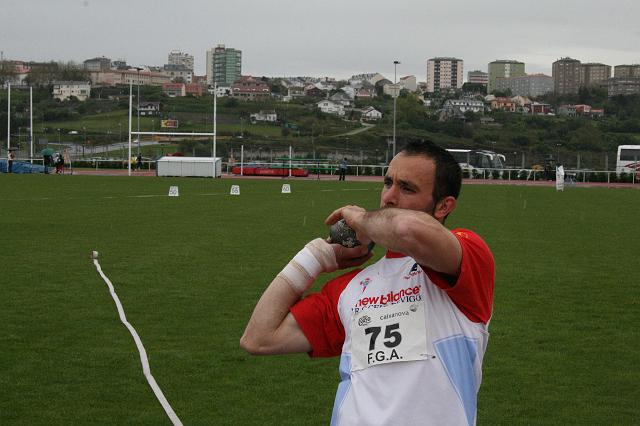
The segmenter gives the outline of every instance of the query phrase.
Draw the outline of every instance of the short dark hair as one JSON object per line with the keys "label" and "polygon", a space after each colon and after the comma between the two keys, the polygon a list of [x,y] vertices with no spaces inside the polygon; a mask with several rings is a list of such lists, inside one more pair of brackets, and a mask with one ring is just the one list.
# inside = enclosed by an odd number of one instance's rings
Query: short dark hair
{"label": "short dark hair", "polygon": [[462,181],[462,174],[461,169],[458,163],[451,153],[429,140],[411,140],[403,146],[400,152],[409,155],[421,155],[434,160],[436,168],[434,188],[432,195],[435,202],[437,202],[448,196],[452,196],[457,199],[460,193]]}

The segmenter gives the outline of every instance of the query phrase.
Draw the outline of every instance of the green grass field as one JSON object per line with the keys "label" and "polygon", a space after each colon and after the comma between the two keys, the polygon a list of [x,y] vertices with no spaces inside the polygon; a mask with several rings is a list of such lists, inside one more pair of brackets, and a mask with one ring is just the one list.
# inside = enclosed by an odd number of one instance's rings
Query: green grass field
{"label": "green grass field", "polygon": [[[348,203],[377,208],[379,183],[301,181],[72,176],[0,175],[0,261],[2,277],[0,288],[0,424],[56,425],[61,424],[170,424],[142,374],[139,357],[130,334],[120,322],[108,290],[89,258],[91,250],[99,250],[101,267],[114,284],[128,317],[145,345],[154,376],[181,420],[188,425],[328,425],[338,378],[338,359],[311,360],[305,355],[258,358],[243,353],[237,343],[255,303],[269,281],[308,240],[328,233],[322,219],[335,208]],[[640,190],[570,188],[559,194],[551,187],[464,186],[458,209],[449,219],[448,226],[474,228],[492,246],[497,266],[494,313],[479,400],[480,425],[543,424],[547,425],[632,424],[640,422],[639,315]],[[180,197],[166,197],[170,185],[179,185]],[[230,184],[240,184],[241,196],[229,196]],[[292,183],[292,195],[279,193],[283,182]]]}

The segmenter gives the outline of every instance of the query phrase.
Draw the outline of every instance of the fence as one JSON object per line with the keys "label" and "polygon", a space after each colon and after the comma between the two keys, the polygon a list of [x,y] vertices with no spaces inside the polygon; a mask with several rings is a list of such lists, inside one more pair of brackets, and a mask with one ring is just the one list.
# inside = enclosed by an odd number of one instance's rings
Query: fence
{"label": "fence", "polygon": [[[463,169],[463,178],[470,179],[516,181],[536,181],[555,180],[555,170],[519,169],[475,169],[471,171]],[[640,173],[617,173],[617,171],[565,169],[565,181],[572,183],[593,183],[597,182],[616,183],[636,183],[640,181]],[[92,158],[94,159],[74,160],[71,165],[74,168],[91,168],[96,170],[105,169],[127,169],[127,161],[120,159],[110,159]],[[348,168],[347,174],[353,176],[384,176],[389,165],[363,164],[350,164]],[[239,162],[222,162],[222,168],[226,174],[231,174],[231,169],[236,166],[249,167],[256,162],[247,162],[243,164]],[[143,169],[150,170],[155,170],[156,166],[155,160],[143,160]],[[260,165],[268,167],[285,167],[282,162],[259,162]],[[335,171],[328,167],[327,170],[318,173],[325,175],[333,175]],[[34,164],[43,165],[43,158],[32,159]],[[30,158],[16,158],[16,161],[24,161],[29,162]],[[291,167],[296,167],[295,161]]]}

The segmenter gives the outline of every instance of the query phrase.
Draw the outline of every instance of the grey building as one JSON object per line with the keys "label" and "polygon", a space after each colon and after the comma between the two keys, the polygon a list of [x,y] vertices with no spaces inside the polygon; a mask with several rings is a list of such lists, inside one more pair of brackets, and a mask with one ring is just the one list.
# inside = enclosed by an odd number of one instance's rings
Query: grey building
{"label": "grey building", "polygon": [[608,97],[611,97],[621,95],[625,95],[640,94],[640,77],[615,77],[607,80]]}
{"label": "grey building", "polygon": [[92,71],[97,72],[102,71],[106,71],[111,69],[111,59],[107,58],[103,56],[104,57],[98,57],[86,60],[83,62],[84,66],[84,69],[91,72]]}
{"label": "grey building", "polygon": [[581,86],[588,87],[594,87],[602,84],[607,82],[605,81],[611,77],[611,66],[606,64],[598,63],[581,63],[580,78]]}
{"label": "grey building", "polygon": [[525,76],[525,63],[513,60],[496,60],[488,64],[488,93],[492,93],[496,89],[495,85],[498,78]]}
{"label": "grey building", "polygon": [[495,90],[503,92],[510,88],[512,95],[526,96],[529,97],[537,97],[554,91],[553,77],[542,74],[534,74],[530,75],[514,77],[497,78],[495,84]]}
{"label": "grey building", "polygon": [[640,78],[640,64],[634,64],[632,65],[618,65],[614,67],[614,78]]}

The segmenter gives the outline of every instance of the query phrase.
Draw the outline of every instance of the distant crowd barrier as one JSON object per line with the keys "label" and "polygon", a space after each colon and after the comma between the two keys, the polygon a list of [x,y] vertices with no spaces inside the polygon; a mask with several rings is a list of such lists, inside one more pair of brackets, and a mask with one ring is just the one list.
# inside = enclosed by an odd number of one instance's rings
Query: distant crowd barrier
{"label": "distant crowd barrier", "polygon": [[[463,178],[468,179],[519,181],[538,181],[555,180],[555,170],[521,169],[483,169],[463,170]],[[565,183],[638,183],[640,179],[640,174],[632,173],[618,173],[614,171],[565,169]],[[252,161],[243,163],[237,162],[222,162],[222,169],[227,174],[237,173],[238,168],[251,168],[259,167],[276,169],[301,168],[309,170],[309,176],[316,175],[334,175],[338,169],[338,165],[328,162],[324,163],[320,166],[309,164],[292,162],[291,166],[282,162],[264,162]],[[120,159],[109,159],[94,158],[90,159],[74,159],[71,165],[65,162],[65,168],[91,168],[96,170],[105,169],[128,169],[127,161]],[[384,176],[389,165],[359,164],[348,164],[347,174],[353,176]],[[145,170],[156,170],[156,160],[143,160],[141,168]],[[43,158],[16,158],[16,161],[24,161],[43,166]],[[131,168],[135,168],[134,162]]]}

